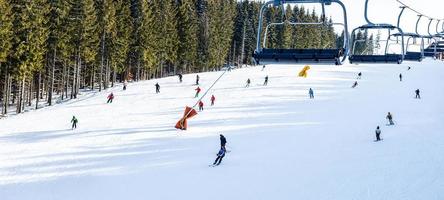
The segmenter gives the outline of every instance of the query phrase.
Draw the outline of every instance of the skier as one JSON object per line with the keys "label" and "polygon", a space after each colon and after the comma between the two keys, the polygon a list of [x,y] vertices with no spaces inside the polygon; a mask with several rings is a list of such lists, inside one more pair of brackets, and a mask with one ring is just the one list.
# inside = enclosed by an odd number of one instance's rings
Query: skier
{"label": "skier", "polygon": [[220,134],[220,138],[221,148],[223,148],[226,152],[226,147],[225,146],[227,142],[225,137],[223,136],[225,135]]}
{"label": "skier", "polygon": [[269,79],[268,75],[265,77],[264,86],[267,86],[268,85],[268,81]]}
{"label": "skier", "polygon": [[314,92],[312,88],[310,88],[309,91],[309,95],[310,99],[314,99]]}
{"label": "skier", "polygon": [[263,72],[266,67],[266,65],[263,65],[262,70]]}
{"label": "skier", "polygon": [[221,163],[224,156],[225,156],[225,152],[226,152],[224,148],[221,148],[217,154],[217,157],[213,164],[213,166],[217,166],[221,164],[219,163]]}
{"label": "skier", "polygon": [[409,71],[411,68],[409,65],[407,70]]}
{"label": "skier", "polygon": [[128,82],[125,80],[123,84],[123,90],[126,90]]}
{"label": "skier", "polygon": [[379,126],[377,126],[377,129],[375,131],[376,137],[376,141],[380,141],[381,140],[380,137],[381,131]]}
{"label": "skier", "polygon": [[196,75],[196,85],[199,85],[199,81],[200,79],[199,75]]}
{"label": "skier", "polygon": [[394,125],[393,118],[393,117],[389,111],[386,117],[389,121],[389,125]]}
{"label": "skier", "polygon": [[183,75],[182,74],[178,74],[178,77],[181,84],[182,82]]}
{"label": "skier", "polygon": [[195,98],[196,98],[200,95],[199,94],[201,91],[200,87],[198,87],[194,90],[196,90]]}
{"label": "skier", "polygon": [[156,90],[156,94],[160,93],[160,86],[157,82],[155,85]]}
{"label": "skier", "polygon": [[420,91],[418,88],[416,91],[415,89],[415,94],[416,94],[415,98],[420,99],[421,98],[420,95]]}
{"label": "skier", "polygon": [[357,79],[361,79],[362,73],[360,72],[359,71]]}
{"label": "skier", "polygon": [[111,94],[109,94],[107,98],[108,98],[107,104],[108,103],[112,103],[112,102],[114,98],[114,96],[112,92]]}
{"label": "skier", "polygon": [[73,116],[71,121],[72,125],[72,129],[76,129],[77,127],[78,119],[74,116]]}
{"label": "skier", "polygon": [[215,102],[216,99],[214,95],[212,95],[210,101],[211,99],[211,106],[213,106]]}
{"label": "skier", "polygon": [[203,109],[204,106],[204,103],[201,101],[200,100],[198,104],[199,108],[199,111],[203,111],[204,107]]}
{"label": "skier", "polygon": [[358,82],[356,80],[352,86],[352,88],[355,88],[358,84]]}
{"label": "skier", "polygon": [[247,83],[245,87],[248,88],[250,85],[251,81],[248,77],[247,82]]}
{"label": "skier", "polygon": [[399,77],[400,81],[402,81],[402,74],[400,72]]}

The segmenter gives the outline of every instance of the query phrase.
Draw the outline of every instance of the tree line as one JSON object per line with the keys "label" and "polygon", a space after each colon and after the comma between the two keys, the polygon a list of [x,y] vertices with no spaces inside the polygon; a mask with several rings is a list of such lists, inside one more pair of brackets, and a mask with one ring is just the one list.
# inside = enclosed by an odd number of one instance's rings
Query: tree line
{"label": "tree line", "polygon": [[[219,69],[225,64],[251,63],[251,58],[256,45],[256,35],[259,11],[262,4],[254,1],[218,0],[42,0],[24,1],[20,0],[0,0],[0,100],[2,114],[7,113],[14,105],[17,113],[23,112],[25,107],[39,108],[39,104],[51,105],[55,102],[77,98],[81,90],[101,90],[113,87],[116,82],[145,80],[183,73],[201,72]],[[267,46],[273,48],[287,48],[332,47],[336,45],[339,37],[331,26],[320,25],[299,27],[281,26],[272,27],[267,38]],[[264,24],[273,21],[296,21],[319,22],[326,19],[302,7],[272,8],[265,14]]]}

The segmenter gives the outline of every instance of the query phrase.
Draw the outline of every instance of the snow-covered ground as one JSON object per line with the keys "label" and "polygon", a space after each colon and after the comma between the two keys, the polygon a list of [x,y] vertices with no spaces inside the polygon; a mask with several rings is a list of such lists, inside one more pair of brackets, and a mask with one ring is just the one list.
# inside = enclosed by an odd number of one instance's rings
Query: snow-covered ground
{"label": "snow-covered ground", "polygon": [[[205,110],[190,120],[188,131],[177,131],[173,127],[182,114],[185,106],[194,104],[194,74],[184,75],[184,83],[178,83],[177,77],[173,77],[130,84],[125,92],[118,88],[83,97],[78,100],[0,120],[0,200],[66,200],[131,199],[176,200],[223,200],[227,199],[246,200],[297,199],[312,200],[353,199],[366,200],[385,199],[389,200],[444,199],[444,62],[428,60],[421,63],[405,63],[401,65],[368,65],[312,66],[307,78],[296,77],[302,66],[269,66],[263,71],[258,67],[243,68],[227,73],[209,94],[217,97],[215,106],[209,107],[209,96],[205,98]],[[219,148],[219,133],[227,136],[229,152],[219,167],[210,167]],[[222,72],[200,73],[204,91]],[[374,142],[374,129],[379,125],[382,129],[383,142]],[[74,114],[79,120],[78,130],[70,131],[70,120]],[[392,111],[396,126],[386,126],[386,113]],[[358,72],[363,72],[363,77],[356,89],[351,88]],[[106,104],[106,97],[112,90],[116,97],[112,104]],[[414,99],[414,90],[420,88],[422,100]],[[308,90],[312,86],[316,99],[308,99]],[[154,85],[157,81],[161,86],[161,93],[156,95]],[[267,74],[270,78],[269,86],[261,86]],[[252,87],[244,88],[247,78],[252,78]],[[398,74],[403,73],[404,80],[400,83]]]}

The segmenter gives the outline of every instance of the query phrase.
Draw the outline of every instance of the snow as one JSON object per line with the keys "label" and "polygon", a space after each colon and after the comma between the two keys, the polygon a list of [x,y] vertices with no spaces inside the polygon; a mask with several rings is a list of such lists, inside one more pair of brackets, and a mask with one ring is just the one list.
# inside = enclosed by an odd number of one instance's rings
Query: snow
{"label": "snow", "polygon": [[[195,74],[184,75],[184,83],[179,83],[177,77],[172,77],[129,84],[125,92],[118,87],[99,93],[84,95],[77,100],[6,118],[0,120],[0,200],[101,199],[179,199],[192,200],[253,199],[258,200],[281,199],[329,200],[356,199],[372,200],[379,199],[444,199],[444,136],[442,131],[444,127],[444,83],[444,62],[425,59],[422,63],[405,63],[401,65],[368,65],[312,66],[307,78],[296,77],[302,66],[272,65],[261,71],[261,66],[238,69],[227,73],[204,100],[205,110],[189,121],[189,131],[179,131],[172,128],[182,115],[186,105],[194,105]],[[222,132],[227,138],[229,152],[219,167],[208,167],[214,160],[219,149],[219,136]],[[204,92],[222,72],[199,73]],[[375,126],[381,126],[383,142],[373,142]],[[73,114],[79,119],[78,130],[70,130],[70,122]],[[386,126],[387,111],[393,114],[396,126]],[[355,89],[350,88],[360,71],[364,75]],[[112,91],[115,96],[113,104],[106,104],[106,97]],[[216,105],[211,108],[209,100],[212,93],[216,96]],[[414,99],[414,90],[420,88],[422,99]],[[316,99],[308,99],[308,90],[312,86]],[[154,85],[158,81],[162,92],[156,95]],[[268,86],[261,86],[267,74],[270,78]],[[247,78],[252,80],[251,88],[244,88]],[[399,73],[404,74],[402,83],[398,78]]]}

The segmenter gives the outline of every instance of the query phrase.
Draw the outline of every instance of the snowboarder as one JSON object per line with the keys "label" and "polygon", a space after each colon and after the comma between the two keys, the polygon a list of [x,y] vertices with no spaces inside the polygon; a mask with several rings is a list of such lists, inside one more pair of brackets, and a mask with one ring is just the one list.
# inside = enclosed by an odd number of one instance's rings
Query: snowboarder
{"label": "snowboarder", "polygon": [[214,95],[212,95],[210,101],[211,99],[211,106],[213,106],[215,102],[216,99]]}
{"label": "snowboarder", "polygon": [[221,148],[217,154],[217,157],[213,164],[213,166],[217,166],[221,164],[219,163],[221,163],[224,156],[225,156],[225,152],[226,152],[224,148]]}
{"label": "snowboarder", "polygon": [[352,86],[352,88],[355,88],[358,84],[358,82],[356,80]]}
{"label": "snowboarder", "polygon": [[421,98],[420,95],[420,91],[418,88],[416,91],[415,89],[415,94],[416,94],[415,98],[420,99]]}
{"label": "snowboarder", "polygon": [[204,106],[204,103],[201,101],[200,100],[198,104],[199,108],[199,111],[203,111],[204,107],[203,109]]}
{"label": "snowboarder", "polygon": [[264,86],[267,86],[268,85],[268,81],[269,79],[268,75],[265,77]]}
{"label": "snowboarder", "polygon": [[78,119],[74,116],[73,116],[71,121],[72,125],[72,129],[76,129],[77,127]]}
{"label": "snowboarder", "polygon": [[400,81],[402,81],[402,74],[400,72],[399,77]]}
{"label": "snowboarder", "polygon": [[263,72],[266,67],[266,65],[263,65],[262,70]]}
{"label": "snowboarder", "polygon": [[114,96],[112,92],[111,94],[109,94],[107,98],[108,98],[107,104],[108,103],[112,103],[112,102],[114,98]]}
{"label": "snowboarder", "polygon": [[196,85],[199,85],[199,81],[200,79],[199,75],[196,75]]}
{"label": "snowboarder", "polygon": [[194,90],[196,90],[195,98],[196,98],[200,95],[199,94],[201,91],[200,87],[198,87]]}
{"label": "snowboarder", "polygon": [[375,131],[376,137],[376,141],[380,141],[381,140],[380,137],[381,131],[379,126],[377,126],[377,129]]}
{"label": "snowboarder", "polygon": [[309,91],[309,95],[310,99],[314,99],[314,92],[312,88],[310,88]]}
{"label": "snowboarder", "polygon": [[360,73],[359,71],[357,79],[361,79],[362,75],[361,71]]}
{"label": "snowboarder", "polygon": [[389,125],[394,125],[393,118],[393,117],[389,111],[386,117],[389,121]]}
{"label": "snowboarder", "polygon": [[126,90],[128,82],[125,80],[123,84],[123,90]]}
{"label": "snowboarder", "polygon": [[220,138],[221,148],[223,148],[226,152],[226,147],[225,146],[227,142],[225,137],[223,136],[225,135],[220,134]]}
{"label": "snowboarder", "polygon": [[248,77],[246,84],[245,88],[246,87],[247,89],[250,85],[251,81]]}
{"label": "snowboarder", "polygon": [[156,90],[156,94],[160,93],[160,86],[157,82],[155,85]]}
{"label": "snowboarder", "polygon": [[178,77],[181,84],[182,82],[183,75],[182,74],[178,74]]}

